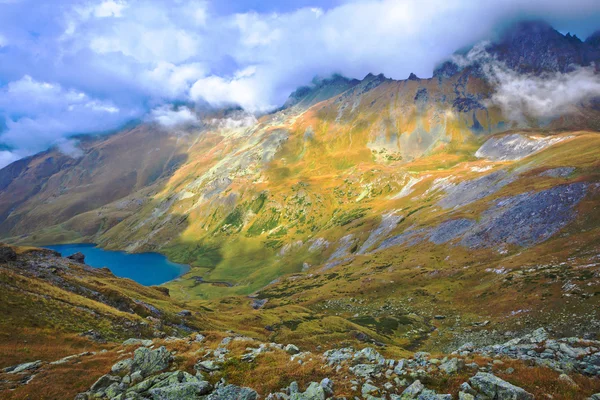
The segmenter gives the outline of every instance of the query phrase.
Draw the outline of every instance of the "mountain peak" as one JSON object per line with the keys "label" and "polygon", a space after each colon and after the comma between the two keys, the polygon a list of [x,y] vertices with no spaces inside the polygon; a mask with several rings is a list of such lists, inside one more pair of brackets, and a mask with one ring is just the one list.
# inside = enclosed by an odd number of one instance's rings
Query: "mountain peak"
{"label": "mountain peak", "polygon": [[310,85],[302,86],[295,90],[289,97],[282,109],[289,108],[295,106],[299,106],[303,108],[307,108],[322,101],[335,96],[357,85],[360,81],[348,78],[340,74],[334,74],[327,78],[314,77]]}

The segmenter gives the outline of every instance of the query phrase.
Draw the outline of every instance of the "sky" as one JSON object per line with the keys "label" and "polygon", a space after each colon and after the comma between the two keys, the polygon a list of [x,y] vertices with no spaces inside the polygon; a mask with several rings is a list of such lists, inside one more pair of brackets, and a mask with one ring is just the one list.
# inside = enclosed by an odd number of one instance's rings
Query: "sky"
{"label": "sky", "polygon": [[325,77],[337,73],[360,79],[370,72],[383,73],[390,78],[405,79],[412,71],[422,78],[431,76],[434,66],[458,49],[485,39],[499,26],[518,19],[535,18],[545,19],[561,32],[571,31],[583,39],[600,27],[600,0],[588,0],[300,0],[0,0],[0,168],[16,160],[56,145],[68,153],[77,154],[77,148],[70,136],[112,131],[131,121],[153,119],[167,127],[194,122],[194,115],[189,110],[174,108],[173,104],[210,104],[217,107],[237,104],[254,113],[265,112],[281,105],[292,91],[317,76]]}

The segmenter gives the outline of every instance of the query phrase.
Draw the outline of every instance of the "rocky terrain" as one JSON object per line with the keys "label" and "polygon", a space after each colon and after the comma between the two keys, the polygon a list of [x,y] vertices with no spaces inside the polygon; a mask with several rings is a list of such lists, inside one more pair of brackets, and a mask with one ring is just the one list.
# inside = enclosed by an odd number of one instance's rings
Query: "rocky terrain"
{"label": "rocky terrain", "polygon": [[[99,399],[228,399],[252,400],[260,398],[284,400],[315,400],[356,398],[401,400],[472,399],[516,400],[536,398],[528,389],[545,398],[585,398],[585,393],[591,394],[590,399],[596,399],[600,394],[590,393],[600,385],[596,379],[590,378],[599,375],[600,341],[572,338],[552,340],[544,329],[540,328],[524,337],[516,338],[504,344],[477,349],[471,344],[466,344],[452,354],[435,356],[420,351],[407,358],[389,360],[372,347],[331,349],[321,353],[302,351],[297,346],[266,343],[240,335],[230,335],[218,340],[198,334],[185,338],[168,337],[159,344],[152,340],[129,339],[122,343],[116,353],[119,360],[86,391],[75,395],[76,400]],[[256,390],[227,382],[229,378],[239,380],[232,368],[255,370],[266,367],[265,373],[277,374],[276,367],[281,374],[277,383],[288,382],[294,377],[289,372],[310,363],[316,365],[316,376],[325,376],[318,381],[298,383],[294,381],[274,392],[259,394]],[[30,385],[45,369],[68,363],[75,363],[82,357],[94,358],[97,354],[87,352],[47,363],[37,361],[5,368],[3,372],[5,377],[17,377],[13,385]],[[539,374],[537,382],[529,382],[521,375],[522,371]],[[520,387],[510,381],[524,383],[526,388]],[[278,357],[276,365],[269,365],[275,360],[271,357]]]}

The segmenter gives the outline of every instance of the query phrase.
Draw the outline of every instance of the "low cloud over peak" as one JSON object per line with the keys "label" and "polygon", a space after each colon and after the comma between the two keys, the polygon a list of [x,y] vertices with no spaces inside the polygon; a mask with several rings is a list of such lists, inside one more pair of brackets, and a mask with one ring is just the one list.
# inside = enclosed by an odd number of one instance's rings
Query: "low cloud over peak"
{"label": "low cloud over peak", "polygon": [[164,0],[70,0],[40,4],[33,0],[0,2],[0,115],[2,130],[0,134],[0,167],[11,161],[60,143],[71,135],[117,128],[131,119],[155,117],[165,125],[192,118],[182,111],[162,106],[169,103],[207,102],[214,106],[240,105],[248,111],[261,112],[280,106],[294,89],[308,82],[316,75],[328,76],[335,71],[352,78],[363,78],[368,72],[383,73],[390,78],[405,79],[412,72],[421,77],[431,76],[434,66],[456,50],[487,37],[498,24],[521,17],[546,19],[562,32],[571,31],[584,39],[597,28],[594,23],[600,19],[600,4],[595,0],[498,0],[492,4],[465,0],[305,0],[285,2],[239,0],[226,3],[204,0],[182,0],[175,2]]}

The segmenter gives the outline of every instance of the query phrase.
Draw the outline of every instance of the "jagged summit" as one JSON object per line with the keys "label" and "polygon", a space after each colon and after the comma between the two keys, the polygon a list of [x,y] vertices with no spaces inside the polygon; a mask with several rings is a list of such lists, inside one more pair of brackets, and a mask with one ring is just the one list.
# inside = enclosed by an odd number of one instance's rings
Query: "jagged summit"
{"label": "jagged summit", "polygon": [[[535,20],[533,21],[520,21],[505,28],[500,33],[486,48],[488,53],[517,72],[538,74],[550,72],[567,72],[578,66],[587,66],[600,62],[600,32],[595,33],[585,41],[581,41],[577,36],[569,33],[563,35],[544,21]],[[445,61],[436,68],[433,75],[439,79],[446,78],[453,75],[462,69],[452,61]]]}
{"label": "jagged summit", "polygon": [[347,90],[361,82],[356,79],[350,79],[338,74],[333,74],[331,77],[323,79],[315,77],[310,85],[300,87],[293,92],[289,97],[282,108],[284,109],[296,106],[303,108],[307,108],[319,102],[337,95]]}

